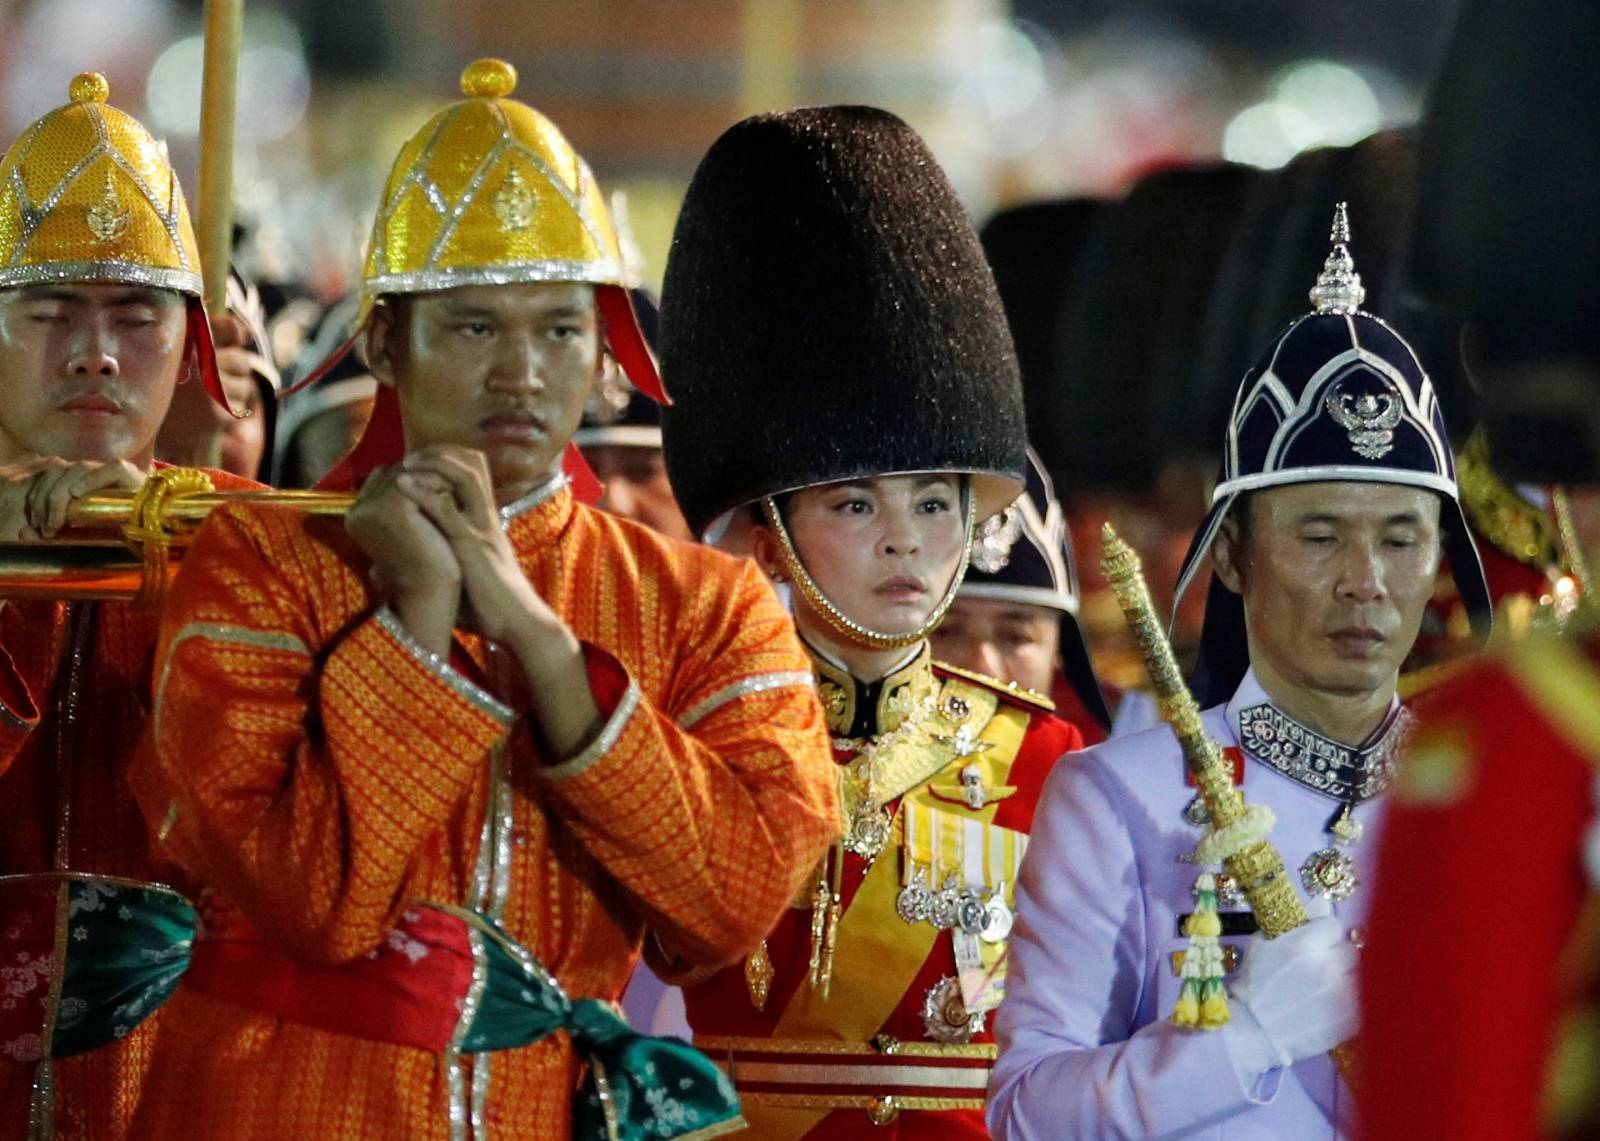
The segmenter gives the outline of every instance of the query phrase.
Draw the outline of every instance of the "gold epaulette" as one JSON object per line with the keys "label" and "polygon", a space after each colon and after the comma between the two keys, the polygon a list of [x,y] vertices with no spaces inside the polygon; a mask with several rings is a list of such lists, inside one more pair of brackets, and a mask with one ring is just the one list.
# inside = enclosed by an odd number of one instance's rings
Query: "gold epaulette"
{"label": "gold epaulette", "polygon": [[1484,434],[1480,430],[1470,436],[1457,458],[1457,479],[1462,506],[1471,526],[1497,549],[1515,560],[1539,569],[1555,567],[1566,573],[1568,569],[1558,547],[1556,523],[1548,511],[1527,501],[1499,477],[1490,464]]}
{"label": "gold epaulette", "polygon": [[953,677],[978,686],[995,693],[1001,700],[1054,714],[1056,706],[1049,697],[1027,688],[973,671],[960,668],[941,661],[934,661],[933,666],[936,674]]}

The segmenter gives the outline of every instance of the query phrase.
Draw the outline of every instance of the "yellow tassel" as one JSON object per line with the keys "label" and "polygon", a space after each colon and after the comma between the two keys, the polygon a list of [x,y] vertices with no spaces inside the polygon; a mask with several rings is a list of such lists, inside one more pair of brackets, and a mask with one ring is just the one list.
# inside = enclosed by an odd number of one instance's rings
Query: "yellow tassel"
{"label": "yellow tassel", "polygon": [[1216,992],[1209,996],[1200,1004],[1198,1025],[1204,1029],[1218,1029],[1231,1021],[1231,1014],[1225,993],[1219,987]]}
{"label": "yellow tassel", "polygon": [[1217,910],[1215,876],[1204,872],[1197,880],[1193,892],[1196,903],[1195,909],[1184,922],[1183,931],[1189,940],[1183,963],[1183,982],[1171,1018],[1174,1025],[1205,1030],[1217,1029],[1230,1021],[1226,992],[1222,982],[1222,950],[1218,942],[1221,932],[1221,922]]}
{"label": "yellow tassel", "polygon": [[1171,1022],[1178,1027],[1195,1027],[1200,1025],[1200,1010],[1193,981],[1186,979],[1183,983],[1180,994],[1171,1015]]}

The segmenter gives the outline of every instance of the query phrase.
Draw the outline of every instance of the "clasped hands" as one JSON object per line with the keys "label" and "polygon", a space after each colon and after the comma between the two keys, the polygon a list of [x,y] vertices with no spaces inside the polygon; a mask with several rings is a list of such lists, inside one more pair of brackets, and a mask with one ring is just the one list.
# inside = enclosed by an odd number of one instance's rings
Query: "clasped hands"
{"label": "clasped hands", "polygon": [[502,527],[485,455],[459,446],[437,445],[407,455],[402,462],[372,473],[346,516],[346,531],[372,559],[372,576],[414,636],[431,652],[447,653],[450,632],[460,620],[486,638],[506,645],[524,659],[537,655],[538,644],[568,629],[528,580]]}

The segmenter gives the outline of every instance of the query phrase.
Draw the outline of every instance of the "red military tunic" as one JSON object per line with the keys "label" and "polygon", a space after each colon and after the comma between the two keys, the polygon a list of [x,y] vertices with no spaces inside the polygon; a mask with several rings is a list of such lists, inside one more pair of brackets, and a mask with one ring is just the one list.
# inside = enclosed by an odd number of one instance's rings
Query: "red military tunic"
{"label": "red military tunic", "polygon": [[[1522,640],[1433,691],[1418,707],[1424,717],[1394,788],[1363,965],[1360,1081],[1357,1086],[1364,1141],[1405,1141],[1436,1137],[1459,1141],[1507,1141],[1600,1135],[1595,1020],[1600,1013],[1600,930],[1580,928],[1580,911],[1595,907],[1594,886],[1585,874],[1585,842],[1594,845],[1600,728],[1600,638],[1592,634],[1561,641],[1545,636]],[[1588,1010],[1588,1052],[1567,1075],[1588,1079],[1588,1091],[1567,1089],[1556,1070],[1557,1051]],[[1551,1094],[1589,1102],[1561,1123],[1547,1111]]]}
{"label": "red military tunic", "polygon": [[[125,779],[147,716],[159,613],[132,603],[74,603],[28,600],[0,602],[0,877],[68,870],[139,881],[158,879],[144,824]],[[52,994],[48,962],[18,947],[39,945],[35,924],[49,921],[50,912],[18,907],[25,885],[8,880],[0,906],[0,1140],[27,1137],[31,1086],[44,1045],[38,1021]],[[99,1140],[122,1138],[131,1119],[158,1020],[152,1018],[112,1045],[55,1062],[55,1137]],[[209,471],[216,488],[237,490],[258,485],[223,472]]]}
{"label": "red military tunic", "polygon": [[[953,929],[901,918],[902,894],[910,882],[937,893],[952,872],[980,899],[1001,895],[1009,909],[1019,860],[1043,781],[1060,755],[1083,746],[1078,730],[1048,714],[1042,698],[930,662],[927,649],[876,686],[863,686],[837,665],[812,654],[844,784],[848,834],[851,783],[861,775],[864,748],[874,749],[887,828],[887,844],[872,862],[839,847],[818,875],[839,893],[840,912],[831,924],[813,889],[801,895],[764,943],[765,955],[711,975],[683,979],[686,1007],[697,1045],[729,1069],[754,1136],[770,1141],[792,1138],[985,1138],[982,1100],[995,1053],[989,1012],[974,1033],[964,1020]],[[828,965],[829,926],[835,926],[827,990],[811,983],[813,957]],[[946,861],[928,860],[928,834]],[[1003,937],[988,953],[1003,952]]]}

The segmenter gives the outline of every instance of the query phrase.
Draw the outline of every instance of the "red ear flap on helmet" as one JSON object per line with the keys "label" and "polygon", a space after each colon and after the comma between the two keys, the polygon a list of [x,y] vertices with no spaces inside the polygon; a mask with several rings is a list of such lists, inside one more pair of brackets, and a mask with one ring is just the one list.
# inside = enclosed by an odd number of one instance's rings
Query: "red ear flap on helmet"
{"label": "red ear flap on helmet", "polygon": [[570,442],[566,447],[563,457],[563,469],[571,484],[573,496],[579,501],[592,506],[600,500],[604,490],[603,486],[578,447]]}
{"label": "red ear flap on helmet", "polygon": [[670,404],[670,399],[665,390],[655,359],[641,330],[627,290],[616,285],[597,285],[595,291],[597,305],[605,322],[607,342],[613,356],[635,388],[659,404]]}
{"label": "red ear flap on helmet", "polygon": [[197,298],[192,297],[187,299],[187,354],[207,392],[216,403],[237,420],[249,417],[249,410],[239,411],[232,407],[222,384],[209,318],[202,302]]}
{"label": "red ear flap on helmet", "polygon": [[401,461],[405,451],[403,427],[397,395],[392,387],[379,384],[369,420],[356,444],[315,486],[320,490],[356,491],[374,470]]}

